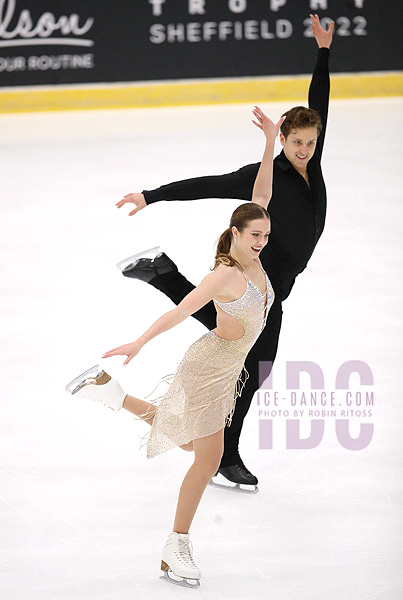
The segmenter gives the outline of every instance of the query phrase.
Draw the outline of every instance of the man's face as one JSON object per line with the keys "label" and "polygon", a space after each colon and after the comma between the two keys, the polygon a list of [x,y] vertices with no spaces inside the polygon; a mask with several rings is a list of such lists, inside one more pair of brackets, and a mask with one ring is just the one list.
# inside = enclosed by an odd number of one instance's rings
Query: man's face
{"label": "man's face", "polygon": [[302,173],[306,171],[307,163],[313,155],[315,151],[317,139],[317,131],[316,127],[311,127],[307,128],[301,128],[294,130],[285,138],[283,134],[280,134],[280,141],[284,148],[284,153],[296,170]]}

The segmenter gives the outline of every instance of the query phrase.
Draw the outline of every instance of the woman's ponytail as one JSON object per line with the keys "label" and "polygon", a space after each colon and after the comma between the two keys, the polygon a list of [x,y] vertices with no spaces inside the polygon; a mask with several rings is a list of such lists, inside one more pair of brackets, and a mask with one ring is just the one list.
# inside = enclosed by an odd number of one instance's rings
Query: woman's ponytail
{"label": "woman's ponytail", "polygon": [[230,254],[229,255],[232,241],[232,233],[230,228],[227,228],[221,235],[218,241],[217,246],[215,258],[215,262],[214,266],[212,270],[215,270],[219,264],[223,264],[227,266],[240,266],[238,262]]}

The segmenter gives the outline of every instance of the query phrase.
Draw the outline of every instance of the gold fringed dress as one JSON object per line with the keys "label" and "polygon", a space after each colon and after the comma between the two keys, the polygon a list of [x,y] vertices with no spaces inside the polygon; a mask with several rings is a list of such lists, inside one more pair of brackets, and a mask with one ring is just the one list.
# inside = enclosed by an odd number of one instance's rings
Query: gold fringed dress
{"label": "gold fringed dress", "polygon": [[[266,290],[263,295],[258,287],[250,281],[242,270],[246,280],[246,289],[241,297],[231,302],[222,302],[214,301],[223,311],[240,321],[245,331],[241,338],[230,340],[220,337],[213,331],[209,331],[192,344],[187,350],[174,375],[170,376],[170,388],[160,400],[154,420],[147,440],[147,458],[151,458],[175,447],[189,443],[193,440],[215,433],[231,422],[236,402],[249,375],[244,367],[246,356],[265,326],[268,312],[274,300],[274,292],[266,273]],[[246,374],[242,382],[242,371]]]}

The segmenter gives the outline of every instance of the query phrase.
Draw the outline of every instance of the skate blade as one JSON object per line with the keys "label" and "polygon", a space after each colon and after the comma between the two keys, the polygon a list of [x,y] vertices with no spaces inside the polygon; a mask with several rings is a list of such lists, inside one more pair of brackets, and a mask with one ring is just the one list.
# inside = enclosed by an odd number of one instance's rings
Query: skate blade
{"label": "skate blade", "polygon": [[[81,374],[68,383],[65,387],[66,391],[73,395],[81,389],[88,381],[88,379],[93,379],[95,383],[95,380],[103,375],[104,371],[99,369],[99,363]],[[92,377],[88,376],[92,375]]]}
{"label": "skate blade", "polygon": [[155,253],[157,256],[160,246],[156,246],[158,247],[151,248],[129,257],[117,263],[117,267],[121,269],[122,270],[130,265],[131,265],[138,259],[145,256],[150,253]]}
{"label": "skate blade", "polygon": [[[192,579],[182,578],[178,580],[174,579],[174,575],[170,569],[169,572],[172,575],[170,576],[166,570],[164,573],[164,575],[159,577],[160,579],[179,586],[188,588],[193,589],[197,589],[200,585],[200,581],[195,579]],[[189,581],[195,582],[193,583],[189,583]]]}
{"label": "skate blade", "polygon": [[235,484],[230,482],[228,484],[222,483],[217,483],[211,479],[208,485],[212,487],[223,489],[231,492],[251,494],[256,494],[259,490],[257,485],[239,484],[240,483]]}

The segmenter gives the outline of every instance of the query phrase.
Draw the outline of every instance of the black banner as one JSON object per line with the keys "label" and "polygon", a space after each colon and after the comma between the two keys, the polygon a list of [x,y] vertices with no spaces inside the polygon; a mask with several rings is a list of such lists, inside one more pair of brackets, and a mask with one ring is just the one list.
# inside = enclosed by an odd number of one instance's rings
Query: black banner
{"label": "black banner", "polygon": [[315,44],[311,37],[309,13],[318,13],[323,26],[332,20],[336,22],[332,53],[332,72],[349,72],[402,70],[402,38],[403,2],[382,0],[117,0],[105,3],[95,0],[0,0],[0,86],[44,85],[107,82],[127,82],[203,78],[284,75],[311,73]]}

